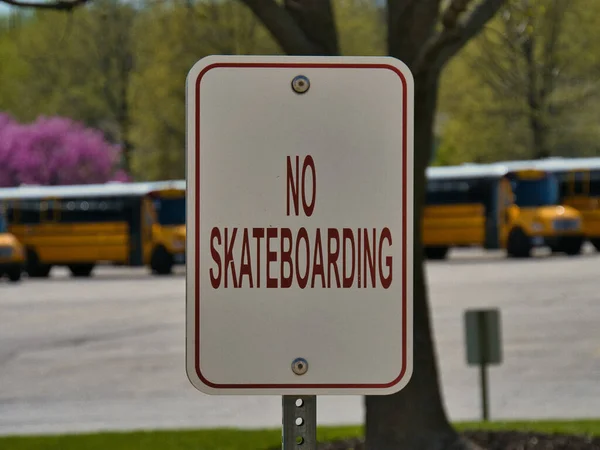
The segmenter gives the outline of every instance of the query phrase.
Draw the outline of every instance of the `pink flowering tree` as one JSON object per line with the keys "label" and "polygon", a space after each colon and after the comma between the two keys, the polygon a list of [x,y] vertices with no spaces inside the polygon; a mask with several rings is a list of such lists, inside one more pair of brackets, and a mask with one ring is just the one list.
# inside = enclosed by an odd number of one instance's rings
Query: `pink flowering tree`
{"label": "pink flowering tree", "polygon": [[35,122],[27,124],[18,123],[6,114],[0,114],[0,187],[17,186],[24,184],[57,185],[101,183],[109,181],[126,181],[130,178],[122,171],[116,169],[121,155],[120,148],[107,142],[100,131],[89,128],[78,122],[63,117],[40,117]]}
{"label": "pink flowering tree", "polygon": [[15,122],[13,118],[8,114],[0,112],[0,133],[1,133],[3,128],[6,126]]}

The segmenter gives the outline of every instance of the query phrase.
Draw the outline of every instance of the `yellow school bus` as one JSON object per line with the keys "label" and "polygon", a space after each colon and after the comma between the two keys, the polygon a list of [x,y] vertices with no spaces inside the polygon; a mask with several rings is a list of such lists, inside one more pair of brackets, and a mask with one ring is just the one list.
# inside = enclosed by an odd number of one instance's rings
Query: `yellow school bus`
{"label": "yellow school bus", "polygon": [[0,203],[0,278],[5,276],[12,282],[16,282],[20,281],[25,259],[25,255],[23,247],[13,234],[8,232],[5,209]]}
{"label": "yellow school bus", "polygon": [[558,252],[575,255],[580,253],[584,238],[581,214],[574,208],[559,203],[559,183],[554,175],[545,171],[529,169],[511,169],[501,164],[466,164],[459,166],[433,167],[427,168],[427,184],[426,203],[423,215],[423,244],[426,257],[430,259],[445,259],[450,248],[474,246],[489,249],[504,249],[509,257],[530,257],[532,248],[547,246]]}
{"label": "yellow school bus", "polygon": [[89,185],[54,186],[26,186],[0,189],[0,201],[6,205],[8,228],[24,246],[26,255],[25,270],[30,277],[48,277],[53,266],[67,266],[74,277],[89,277],[95,266],[101,263],[134,266],[147,266],[156,275],[172,274],[173,265],[185,263],[185,180],[170,181],[141,183],[113,183]]}
{"label": "yellow school bus", "polygon": [[585,236],[598,251],[600,251],[600,158],[573,158],[553,157],[539,160],[521,161],[513,161],[506,163],[513,167],[532,167],[552,173],[557,177],[559,184],[559,195],[561,203],[568,205],[578,210],[582,216]]}

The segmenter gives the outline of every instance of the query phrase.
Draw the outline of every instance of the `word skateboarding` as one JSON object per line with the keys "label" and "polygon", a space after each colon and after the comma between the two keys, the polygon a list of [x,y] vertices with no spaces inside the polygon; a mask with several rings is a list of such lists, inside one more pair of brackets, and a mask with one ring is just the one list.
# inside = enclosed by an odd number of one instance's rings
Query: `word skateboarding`
{"label": "word skateboarding", "polygon": [[[389,228],[340,228],[317,228],[310,232],[302,226],[296,232],[289,228],[226,228],[213,227],[210,234],[210,250],[215,266],[209,268],[210,281],[213,288],[262,288],[288,288],[296,286],[302,289],[309,287],[336,288],[375,288],[380,286],[386,289],[392,285],[392,256],[385,253],[392,244],[392,236]],[[307,217],[313,216],[316,199],[316,170],[313,158],[309,155],[303,161],[301,184],[299,174],[299,157],[296,155],[295,176],[291,159],[287,156],[287,216],[290,216],[290,196],[292,199],[295,216],[299,215],[299,204],[301,199],[302,209]],[[306,198],[306,176],[310,169],[312,182],[312,195],[309,203]],[[272,276],[273,267],[278,261],[279,269],[277,276]]]}

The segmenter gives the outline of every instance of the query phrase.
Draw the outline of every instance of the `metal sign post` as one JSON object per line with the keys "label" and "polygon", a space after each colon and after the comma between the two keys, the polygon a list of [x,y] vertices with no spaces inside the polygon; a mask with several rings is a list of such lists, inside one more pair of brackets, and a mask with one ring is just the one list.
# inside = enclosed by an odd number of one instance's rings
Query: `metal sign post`
{"label": "metal sign post", "polygon": [[465,312],[465,326],[467,350],[467,363],[471,365],[478,365],[480,370],[480,380],[482,415],[482,420],[486,422],[489,418],[489,412],[487,368],[489,364],[500,364],[502,360],[500,329],[500,314],[498,310],[494,309],[487,310],[469,310]]}
{"label": "metal sign post", "polygon": [[186,89],[187,114],[186,367],[189,380],[198,390],[211,395],[283,395],[283,448],[307,449],[316,444],[316,395],[389,395],[402,389],[412,376],[413,214],[413,78],[407,67],[396,58],[378,57],[209,56],[197,62],[188,73]]}
{"label": "metal sign post", "polygon": [[282,446],[283,450],[316,450],[317,446],[316,435],[316,396],[283,396]]}

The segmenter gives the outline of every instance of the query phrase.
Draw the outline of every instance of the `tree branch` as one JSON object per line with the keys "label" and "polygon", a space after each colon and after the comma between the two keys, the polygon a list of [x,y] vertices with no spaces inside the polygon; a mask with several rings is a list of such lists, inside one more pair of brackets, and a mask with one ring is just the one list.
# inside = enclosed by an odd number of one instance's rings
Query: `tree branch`
{"label": "tree branch", "polygon": [[468,7],[473,0],[452,0],[443,13],[441,21],[443,26],[442,30],[434,34],[426,41],[417,58],[414,65],[414,71],[417,73],[430,67],[432,62],[435,61],[437,55],[441,50],[445,46],[451,42],[458,39],[459,35],[458,21],[460,17]]}
{"label": "tree branch", "polygon": [[576,107],[580,109],[587,102],[597,100],[600,96],[600,81],[593,81],[582,87],[578,86],[578,92],[574,93],[569,93],[567,97],[558,99],[550,99],[548,108],[553,115],[559,116],[567,112],[571,111]]}
{"label": "tree branch", "polygon": [[[506,34],[492,27],[487,27],[486,33],[482,33],[479,45],[483,54],[488,56],[489,60],[497,58],[496,51],[500,51],[502,53],[502,57],[506,57],[510,64],[509,72],[515,80],[520,81],[525,79],[525,76],[519,63],[520,50],[517,46],[519,39],[513,39]],[[487,32],[493,32],[502,41],[497,44],[493,44],[491,40],[486,36]],[[504,27],[505,29],[509,26],[504,21]],[[477,58],[470,58],[474,60]]]}
{"label": "tree branch", "polygon": [[443,50],[438,57],[437,65],[441,68],[444,64],[463,48],[467,42],[479,34],[488,21],[492,19],[505,2],[505,0],[484,0],[473,12],[466,21],[464,25],[459,27],[458,38]]}
{"label": "tree branch", "polygon": [[[526,95],[524,88],[526,78],[519,65],[519,61],[517,57],[521,54],[521,50],[516,48],[513,42],[503,33],[497,31],[500,41],[498,44],[488,38],[487,33],[482,33],[478,43],[480,50],[479,54],[472,56],[467,55],[466,59],[471,70],[475,73],[480,75],[482,81],[487,85],[501,98],[513,97],[519,99]],[[496,31],[492,27],[490,30]]]}
{"label": "tree branch", "polygon": [[26,7],[40,9],[48,9],[55,10],[70,11],[77,7],[78,7],[83,5],[93,0],[58,0],[51,2],[30,2],[18,0],[0,0],[0,3],[8,4],[8,5],[16,7]]}
{"label": "tree branch", "polygon": [[554,0],[547,12],[549,24],[548,23],[549,31],[543,49],[543,57],[544,65],[542,69],[542,85],[540,89],[540,97],[543,99],[549,95],[555,90],[558,65],[558,54],[559,38],[563,31],[565,11],[570,7],[570,2],[564,2],[561,0]]}
{"label": "tree branch", "polygon": [[453,0],[443,13],[441,22],[444,28],[449,30],[457,27],[457,24],[460,17],[467,9],[472,0]]}
{"label": "tree branch", "polygon": [[413,66],[418,57],[419,51],[419,46],[414,43],[426,42],[429,37],[433,34],[437,23],[441,0],[387,0],[387,19],[388,27],[387,31],[388,51],[390,55],[400,59],[408,65],[413,71]]}
{"label": "tree branch", "polygon": [[313,45],[319,54],[324,55],[337,55],[339,52],[337,33],[331,0],[284,0],[285,9],[287,10],[306,37]]}
{"label": "tree branch", "polygon": [[455,55],[467,42],[478,34],[489,20],[493,17],[506,0],[484,0],[475,9],[461,26],[460,19],[473,0],[453,0],[442,16],[443,29],[431,37],[424,45],[415,65],[415,69],[417,73],[433,66],[435,70],[441,70],[445,63]]}
{"label": "tree branch", "polygon": [[319,49],[311,42],[289,12],[280,6],[273,0],[242,0],[261,21],[279,44],[284,52],[290,55],[313,55],[319,53]]}

